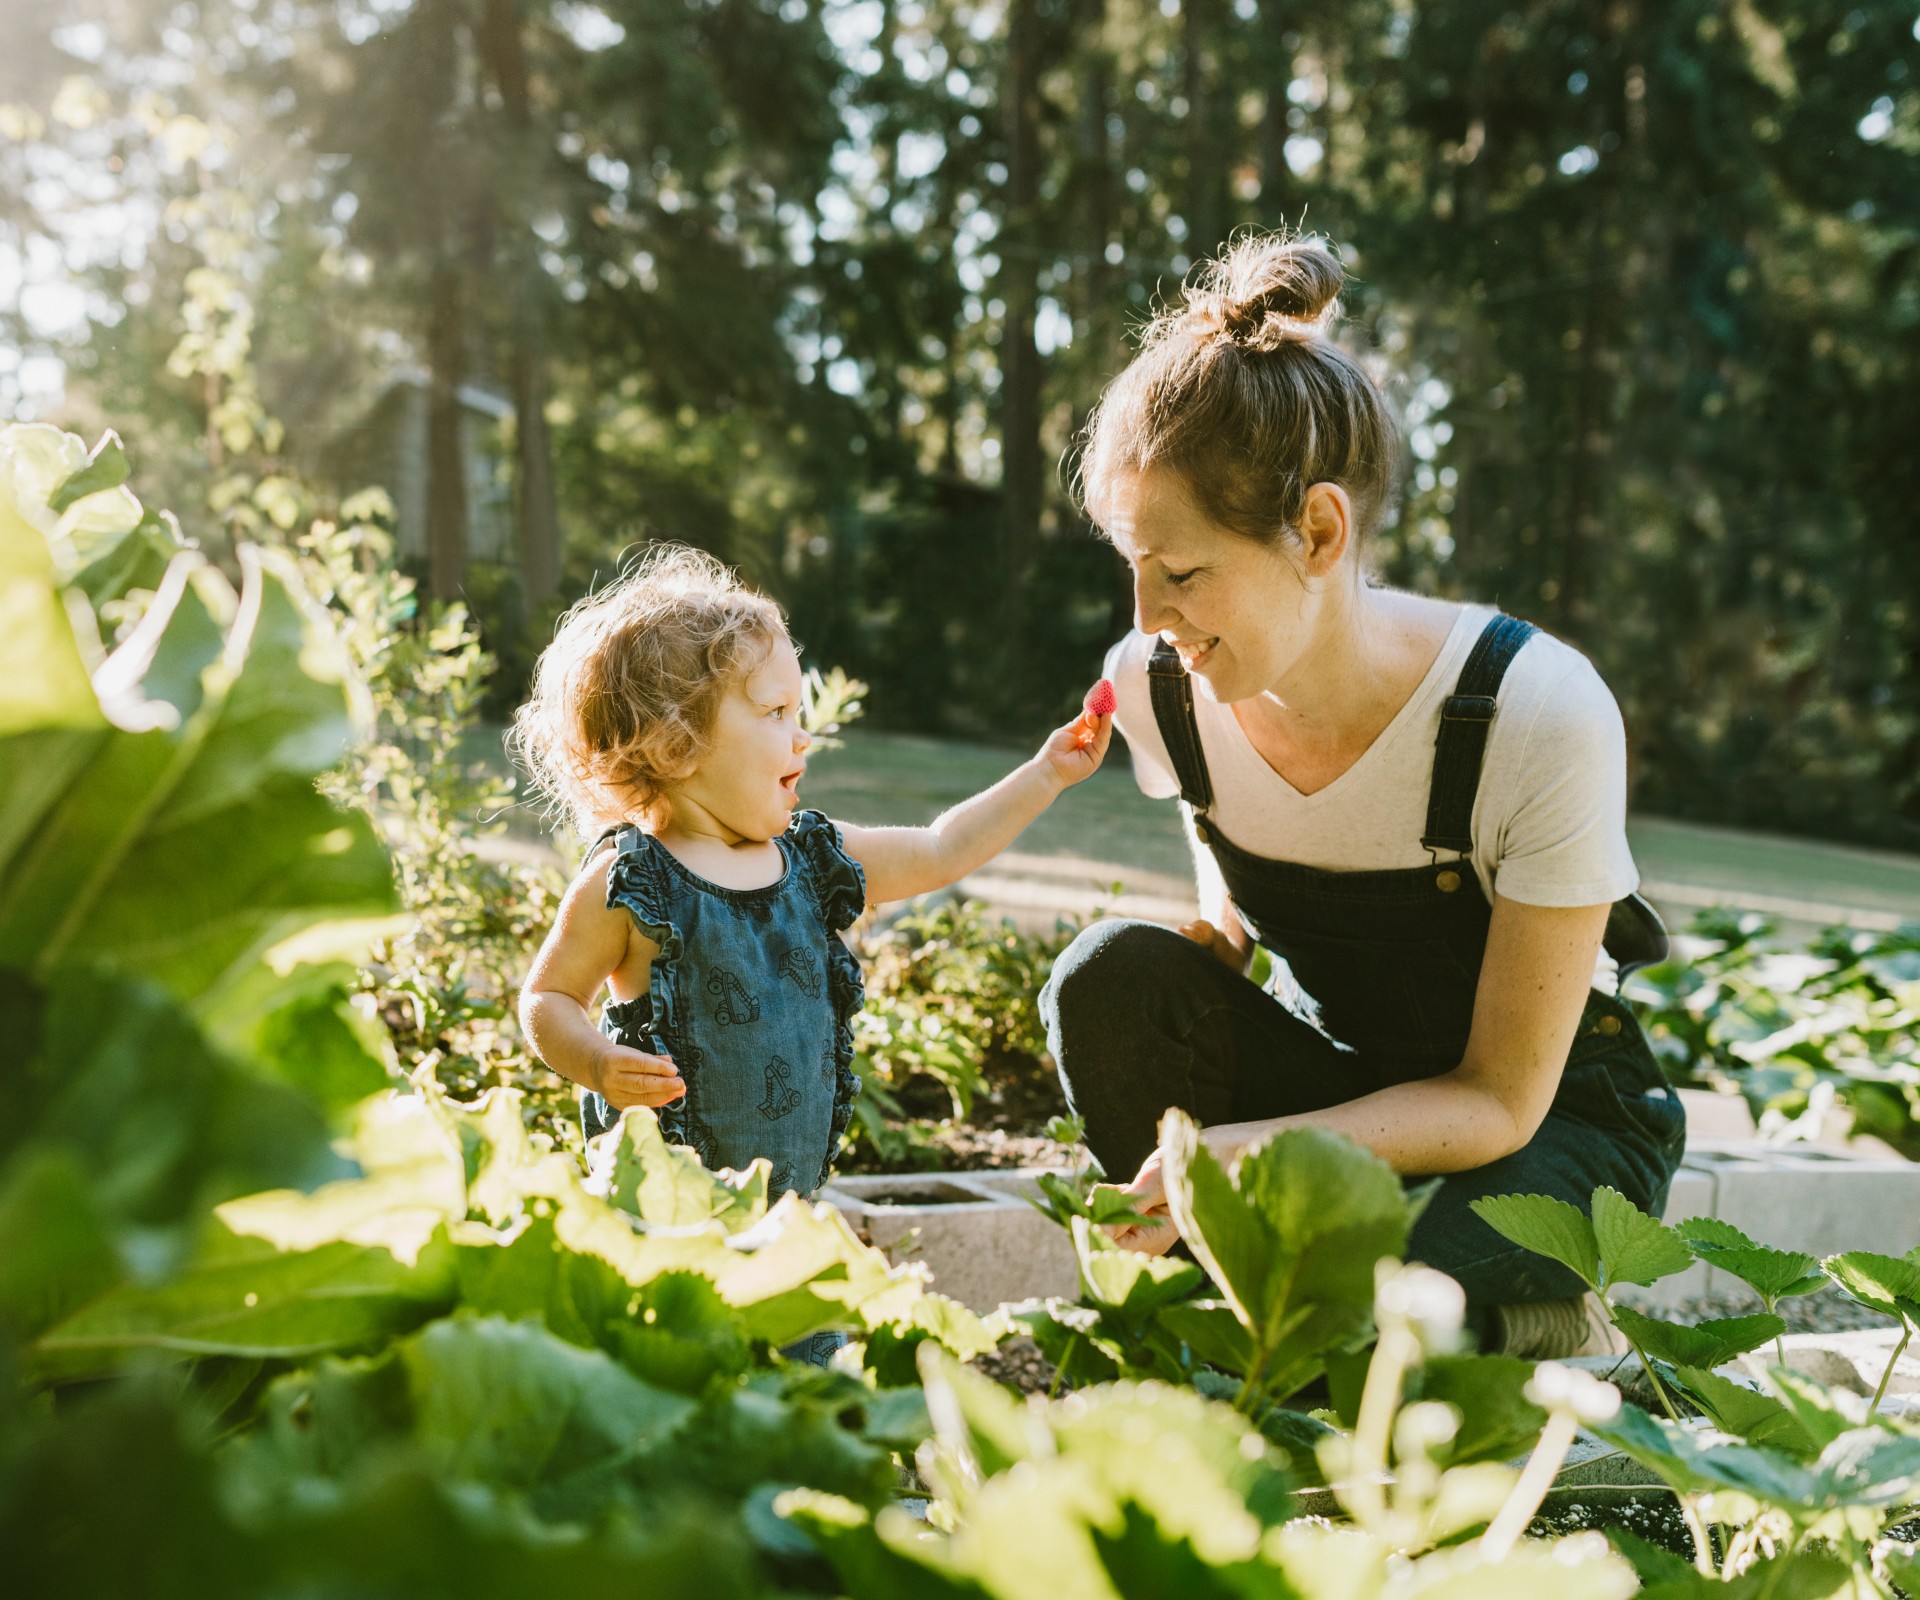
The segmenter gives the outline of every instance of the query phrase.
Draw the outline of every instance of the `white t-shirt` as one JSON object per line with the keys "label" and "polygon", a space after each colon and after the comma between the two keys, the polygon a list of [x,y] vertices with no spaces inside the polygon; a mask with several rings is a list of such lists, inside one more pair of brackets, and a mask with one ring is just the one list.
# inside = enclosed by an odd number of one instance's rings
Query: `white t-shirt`
{"label": "white t-shirt", "polygon": [[[1495,892],[1525,904],[1563,908],[1612,902],[1635,890],[1639,878],[1625,835],[1626,765],[1624,729],[1616,702],[1590,662],[1573,647],[1537,631],[1512,660],[1500,687],[1472,816],[1472,865],[1489,902]],[[1327,786],[1305,796],[1267,765],[1245,736],[1230,707],[1195,692],[1195,713],[1215,798],[1211,816],[1229,842],[1255,855],[1335,871],[1416,868],[1436,859],[1422,844],[1440,713],[1493,609],[1463,606],[1439,655],[1409,700],[1354,765]],[[1116,722],[1132,751],[1136,782],[1149,797],[1174,797],[1179,787],[1153,714],[1146,670],[1156,637],[1133,632],[1109,650],[1105,669],[1117,692]],[[1195,850],[1204,883],[1216,875],[1210,852]]]}

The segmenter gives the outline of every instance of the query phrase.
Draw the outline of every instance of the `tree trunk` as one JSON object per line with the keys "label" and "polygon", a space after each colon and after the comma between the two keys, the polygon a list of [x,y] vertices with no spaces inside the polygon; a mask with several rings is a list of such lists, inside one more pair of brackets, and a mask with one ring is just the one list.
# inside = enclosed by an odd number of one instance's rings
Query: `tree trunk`
{"label": "tree trunk", "polygon": [[1010,602],[1017,603],[1038,537],[1043,473],[1040,434],[1041,367],[1033,330],[1038,300],[1036,218],[1039,172],[1037,113],[1039,54],[1037,0],[1010,0],[1008,54],[1003,92],[1008,174],[1006,215],[1000,241],[1001,268],[999,276],[1004,312],[1000,354],[1004,532],[1002,572]]}
{"label": "tree trunk", "polygon": [[426,513],[430,592],[435,599],[450,600],[462,593],[466,571],[468,521],[460,391],[464,383],[464,314],[459,271],[443,261],[434,268],[431,285],[432,304],[428,334],[429,366],[428,472]]}
{"label": "tree trunk", "polygon": [[515,511],[522,595],[529,614],[550,600],[559,589],[560,543],[550,436],[546,422],[545,281],[529,225],[537,162],[522,10],[517,0],[487,0],[480,44],[498,90],[510,132],[504,197],[510,209],[506,229],[513,286],[512,325],[512,376],[515,411]]}

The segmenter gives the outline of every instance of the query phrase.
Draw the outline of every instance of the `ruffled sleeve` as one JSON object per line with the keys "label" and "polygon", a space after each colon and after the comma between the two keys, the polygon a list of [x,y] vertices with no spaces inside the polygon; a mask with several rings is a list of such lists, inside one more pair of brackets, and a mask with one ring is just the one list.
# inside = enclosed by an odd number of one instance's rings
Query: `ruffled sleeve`
{"label": "ruffled sleeve", "polygon": [[[619,1043],[651,1053],[666,1053],[686,1072],[697,1069],[701,1053],[685,1025],[682,994],[683,935],[670,913],[670,886],[661,846],[638,828],[623,828],[615,838],[616,856],[608,871],[607,907],[627,910],[639,931],[659,948],[650,966],[648,992],[625,1004],[610,1001],[603,1007],[602,1028]],[[655,1109],[664,1136],[671,1143],[701,1147],[698,1128],[693,1126],[686,1097]],[[601,1102],[609,1126],[618,1116]],[[711,1150],[700,1150],[704,1160],[711,1158]]]}
{"label": "ruffled sleeve", "polygon": [[847,853],[837,825],[818,810],[797,811],[790,825],[789,838],[805,864],[818,910],[826,927],[836,934],[848,928],[863,913],[866,903],[866,882],[862,866]]}
{"label": "ruffled sleeve", "polygon": [[856,1054],[853,1021],[864,1003],[864,977],[857,957],[840,936],[865,910],[866,887],[863,869],[846,851],[837,827],[821,812],[809,810],[795,814],[788,838],[808,876],[814,902],[824,928],[829,990],[834,1017],[833,1065],[834,1097],[827,1156],[815,1187],[827,1182],[833,1157],[849,1124],[862,1081],[851,1067]]}
{"label": "ruffled sleeve", "polygon": [[642,933],[661,948],[657,961],[663,963],[675,960],[681,954],[681,935],[668,914],[669,893],[665,865],[659,860],[659,845],[638,829],[624,828],[615,838],[616,856],[608,871],[607,907],[627,910]]}

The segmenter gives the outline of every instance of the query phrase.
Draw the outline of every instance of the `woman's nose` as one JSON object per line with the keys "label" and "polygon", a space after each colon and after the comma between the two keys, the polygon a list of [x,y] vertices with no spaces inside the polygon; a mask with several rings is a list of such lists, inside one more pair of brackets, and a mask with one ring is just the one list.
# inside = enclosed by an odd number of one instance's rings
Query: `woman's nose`
{"label": "woman's nose", "polygon": [[1164,589],[1142,576],[1136,576],[1133,584],[1134,602],[1134,625],[1137,631],[1144,633],[1157,633],[1171,624],[1174,614],[1171,608],[1164,603]]}

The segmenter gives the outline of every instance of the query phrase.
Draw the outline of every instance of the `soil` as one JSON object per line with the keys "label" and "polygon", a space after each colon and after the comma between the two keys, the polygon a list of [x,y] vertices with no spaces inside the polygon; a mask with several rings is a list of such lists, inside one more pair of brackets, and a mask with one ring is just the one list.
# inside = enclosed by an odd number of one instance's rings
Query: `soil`
{"label": "soil", "polygon": [[907,1119],[895,1129],[909,1140],[903,1155],[887,1160],[865,1138],[841,1157],[835,1170],[850,1173],[987,1170],[1034,1166],[1064,1166],[1085,1156],[1067,1150],[1045,1132],[1048,1122],[1067,1113],[1066,1097],[1051,1061],[1022,1054],[999,1053],[989,1057],[982,1067],[983,1086],[965,1119],[953,1118],[946,1088],[930,1077],[916,1076],[895,1091]]}

